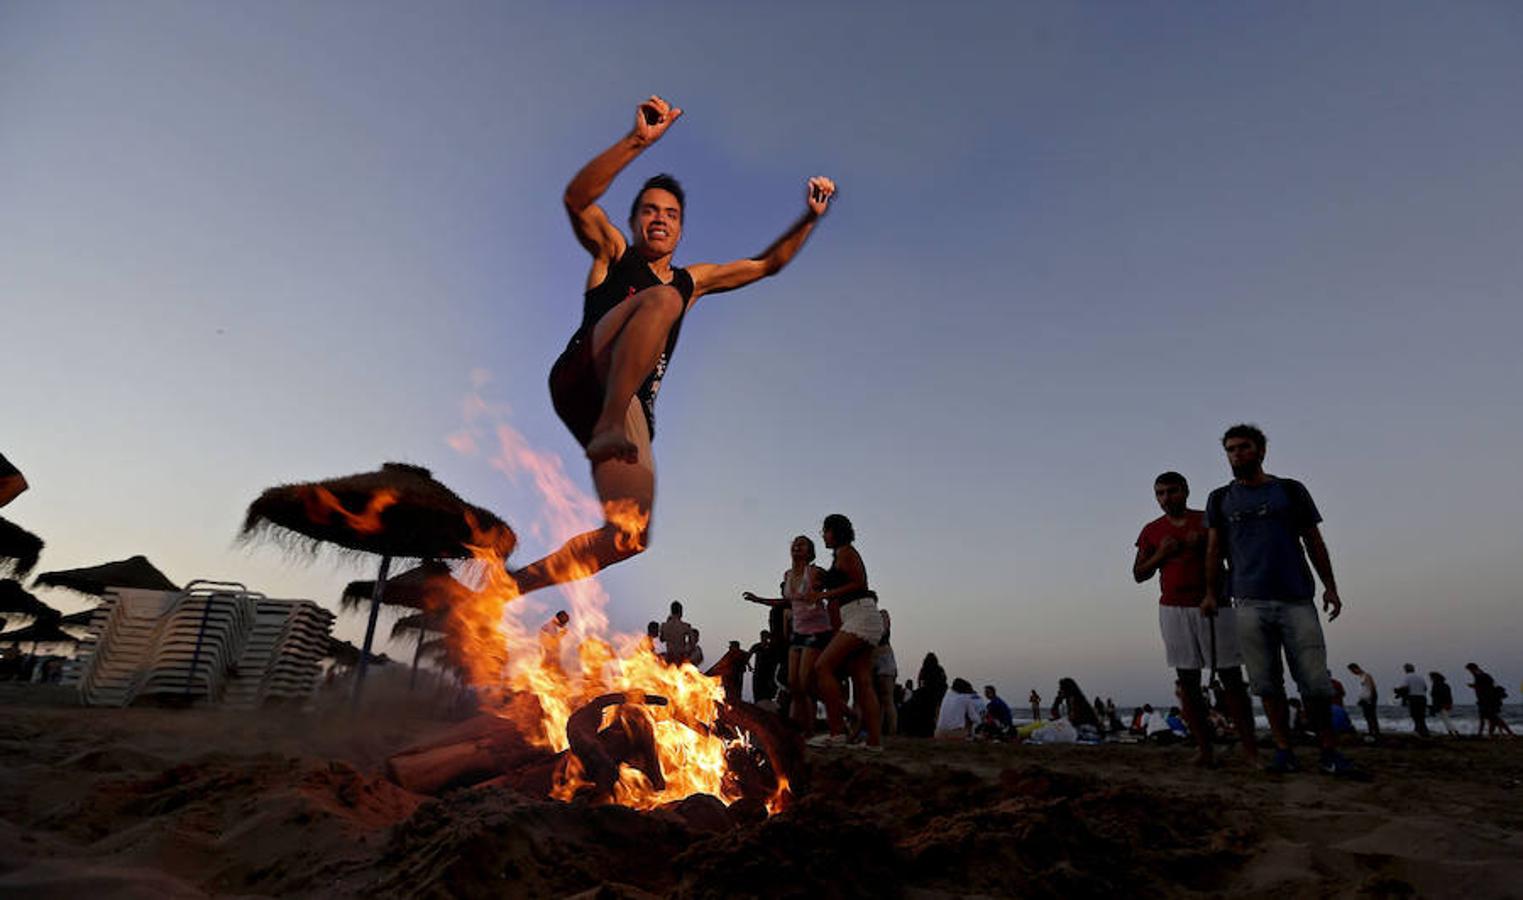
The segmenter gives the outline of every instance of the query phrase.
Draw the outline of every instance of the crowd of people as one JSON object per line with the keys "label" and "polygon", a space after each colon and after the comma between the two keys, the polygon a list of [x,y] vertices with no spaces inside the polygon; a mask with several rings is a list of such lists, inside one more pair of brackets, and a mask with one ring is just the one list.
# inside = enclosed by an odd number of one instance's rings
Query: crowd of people
{"label": "crowd of people", "polygon": [[[713,668],[731,696],[740,696],[745,671],[752,671],[752,699],[792,719],[814,746],[881,748],[882,735],[1064,743],[1097,743],[1108,739],[1193,743],[1197,765],[1213,766],[1215,744],[1231,741],[1247,763],[1261,763],[1251,698],[1260,698],[1273,750],[1264,769],[1281,774],[1300,770],[1293,744],[1306,740],[1318,747],[1320,771],[1347,777],[1367,774],[1341,753],[1339,738],[1354,731],[1342,684],[1330,672],[1321,620],[1315,602],[1318,579],[1328,622],[1343,609],[1315,502],[1302,483],[1263,471],[1268,438],[1254,425],[1234,425],[1221,441],[1233,479],[1212,492],[1203,510],[1189,509],[1189,481],[1173,470],[1155,478],[1154,496],[1163,514],[1146,525],[1137,538],[1132,573],[1137,583],[1160,578],[1159,618],[1166,663],[1175,670],[1177,704],[1163,711],[1144,704],[1124,723],[1113,700],[1087,697],[1073,678],[1062,678],[1046,714],[1039,690],[1028,693],[1029,719],[1020,723],[994,684],[977,689],[966,678],[950,678],[934,653],[926,654],[916,678],[899,683],[889,615],[870,586],[851,522],[839,513],[826,518],[821,533],[832,556],[828,569],[817,565],[815,544],[807,535],[795,537],[776,595],[743,594],[743,599],[768,607],[767,627],[747,650],[736,640]],[[1427,717],[1434,714],[1449,734],[1456,734],[1453,690],[1440,672],[1421,675],[1408,663],[1396,694],[1411,715],[1417,735],[1428,736]],[[1499,712],[1507,692],[1476,663],[1467,665],[1479,715],[1478,733],[1512,734]],[[650,634],[671,661],[701,662],[696,630],[681,620],[681,604],[665,624],[650,623]],[[1352,662],[1347,668],[1359,681],[1358,703],[1370,737],[1379,737],[1376,684],[1370,674]],[[1287,668],[1300,696],[1292,699],[1284,691]]]}

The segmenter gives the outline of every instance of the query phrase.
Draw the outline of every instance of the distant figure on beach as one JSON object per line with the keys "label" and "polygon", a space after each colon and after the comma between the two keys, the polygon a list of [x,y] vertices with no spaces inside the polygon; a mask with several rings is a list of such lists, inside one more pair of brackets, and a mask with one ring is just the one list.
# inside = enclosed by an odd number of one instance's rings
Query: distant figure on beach
{"label": "distant figure on beach", "polygon": [[873,678],[882,717],[884,735],[893,735],[897,733],[898,714],[895,699],[898,672],[897,663],[891,643],[891,616],[887,610],[879,610],[883,623],[883,634],[874,653],[873,664]]}
{"label": "distant figure on beach", "polygon": [[950,690],[942,702],[934,737],[942,739],[972,739],[984,716],[984,703],[978,696],[969,682],[961,678],[957,678],[952,681]]}
{"label": "distant figure on beach", "polygon": [[567,611],[561,609],[539,629],[539,641],[545,666],[560,669],[560,656],[562,639],[567,630],[570,617]]}
{"label": "distant figure on beach", "polygon": [[1052,719],[1065,719],[1074,726],[1081,741],[1099,740],[1101,730],[1098,715],[1074,679],[1065,677],[1060,679],[1057,692],[1049,714]]}
{"label": "distant figure on beach", "polygon": [[1478,664],[1471,662],[1465,666],[1473,678],[1469,686],[1474,690],[1478,714],[1477,735],[1487,734],[1494,737],[1500,732],[1511,736],[1513,732],[1506,722],[1501,718],[1501,707],[1507,691],[1497,684],[1492,676],[1480,668]]}
{"label": "distant figure on beach", "polygon": [[1428,703],[1426,678],[1416,672],[1415,666],[1411,663],[1405,663],[1402,687],[1403,698],[1414,725],[1415,732],[1421,737],[1430,737],[1426,722]]}
{"label": "distant figure on beach", "polygon": [[833,550],[832,565],[821,578],[818,587],[807,595],[809,600],[829,602],[839,611],[840,627],[815,663],[816,683],[825,706],[829,732],[810,739],[815,746],[841,745],[845,742],[844,726],[845,704],[838,676],[849,674],[855,700],[867,732],[866,747],[870,750],[881,750],[881,715],[872,675],[873,655],[883,631],[883,620],[879,611],[876,594],[870,589],[865,564],[856,548],[854,527],[846,515],[832,514],[823,519],[822,536],[826,548]]}
{"label": "distant figure on beach", "polygon": [[659,639],[665,647],[665,657],[668,662],[675,665],[688,661],[696,644],[696,633],[692,626],[682,619],[684,608],[680,601],[673,601],[670,605],[670,615],[659,628]]}
{"label": "distant figure on beach", "polygon": [[688,651],[686,661],[696,667],[702,666],[705,658],[700,642],[700,633],[697,628],[693,628],[690,633],[691,635],[691,645]]}
{"label": "distant figure on beach", "polygon": [[1315,587],[1307,556],[1324,586],[1323,604],[1332,622],[1342,609],[1328,551],[1317,524],[1323,521],[1307,489],[1297,481],[1273,476],[1262,470],[1268,439],[1258,427],[1241,423],[1226,430],[1221,442],[1234,477],[1232,482],[1213,491],[1207,500],[1204,522],[1208,530],[1207,563],[1208,588],[1200,609],[1207,617],[1216,615],[1224,598],[1222,559],[1231,563],[1230,599],[1236,610],[1238,639],[1254,693],[1261,698],[1277,750],[1266,770],[1275,773],[1295,772],[1299,767],[1292,749],[1289,710],[1285,694],[1282,654],[1297,685],[1321,748],[1319,766],[1324,773],[1335,775],[1362,774],[1337,750],[1331,717],[1332,688],[1326,658],[1326,647],[1315,603]]}
{"label": "distant figure on beach", "polygon": [[790,543],[790,566],[783,574],[779,597],[762,597],[748,591],[742,595],[744,600],[769,606],[774,610],[788,609],[791,614],[791,638],[788,650],[787,679],[791,716],[807,736],[812,734],[816,717],[815,665],[819,655],[830,642],[833,633],[825,603],[809,599],[809,594],[818,587],[825,574],[824,570],[814,563],[816,552],[814,543],[808,536],[798,535]]}
{"label": "distant figure on beach", "polygon": [[23,474],[2,454],[0,454],[0,508],[7,505],[28,489],[29,485]]}
{"label": "distant figure on beach", "polygon": [[753,702],[760,703],[775,700],[777,692],[777,658],[780,653],[770,630],[765,629],[760,632],[758,641],[749,650],[752,667]]}
{"label": "distant figure on beach", "polygon": [[900,734],[917,737],[930,737],[934,735],[941,704],[948,687],[947,676],[935,653],[927,653],[918,672],[913,692],[901,715]]}
{"label": "distant figure on beach", "polygon": [[665,647],[660,635],[660,623],[651,620],[647,625],[646,634],[641,643],[641,647],[659,657],[665,658]]}
{"label": "distant figure on beach", "polygon": [[606,520],[603,526],[570,539],[550,555],[511,573],[521,594],[588,575],[644,551],[655,497],[655,472],[651,444],[655,429],[654,404],[687,313],[702,296],[738,289],[782,270],[799,251],[836,194],[829,178],[813,177],[806,183],[804,212],[774,243],[755,257],[719,264],[672,265],[683,230],[686,198],[678,180],[662,173],[646,181],[636,195],[628,220],[632,243],[597,203],[615,179],[634,159],[662,137],[683,111],[654,95],[637,107],[633,129],[588,163],[572,178],[562,198],[575,235],[592,258],[586,284],[581,322],[551,370],[549,381],[554,409],[584,449]]}
{"label": "distant figure on beach", "polygon": [[1360,688],[1357,703],[1365,718],[1368,734],[1372,738],[1379,738],[1380,730],[1377,712],[1378,698],[1378,692],[1376,683],[1372,675],[1356,663],[1349,663],[1347,669],[1360,680]]}
{"label": "distant figure on beach", "polygon": [[1449,736],[1457,736],[1459,732],[1455,727],[1451,719],[1451,715],[1453,708],[1453,696],[1452,689],[1443,675],[1435,671],[1429,673],[1430,685],[1430,702],[1433,713],[1437,716],[1444,726]]}
{"label": "distant figure on beach", "polygon": [[999,696],[994,685],[986,685],[983,690],[985,705],[985,717],[979,731],[992,737],[1003,737],[1013,729],[1013,714],[1008,704]]}
{"label": "distant figure on beach", "polygon": [[1257,766],[1257,747],[1250,700],[1240,671],[1241,662],[1234,609],[1230,605],[1217,609],[1214,616],[1206,616],[1200,607],[1207,591],[1206,531],[1203,512],[1188,508],[1189,488],[1186,478],[1178,472],[1170,471],[1158,475],[1153,485],[1155,499],[1163,514],[1145,525],[1138,536],[1132,573],[1137,584],[1160,576],[1159,621],[1167,665],[1175,670],[1184,720],[1197,746],[1195,765],[1213,765],[1212,734],[1207,715],[1208,706],[1201,689],[1202,669],[1211,668],[1223,684],[1244,757]]}
{"label": "distant figure on beach", "polygon": [[704,675],[720,678],[727,700],[732,703],[740,701],[742,697],[743,679],[747,666],[749,655],[741,646],[739,641],[730,641],[726,652]]}
{"label": "distant figure on beach", "polygon": [[1041,721],[1041,697],[1036,689],[1032,689],[1029,694],[1028,698],[1028,702],[1030,706],[1032,721]]}

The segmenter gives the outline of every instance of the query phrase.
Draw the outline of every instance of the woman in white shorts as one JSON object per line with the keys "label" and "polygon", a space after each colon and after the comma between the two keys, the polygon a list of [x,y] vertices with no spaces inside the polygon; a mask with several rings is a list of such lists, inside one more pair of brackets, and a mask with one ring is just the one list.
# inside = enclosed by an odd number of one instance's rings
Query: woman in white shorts
{"label": "woman in white shorts", "polygon": [[861,718],[867,729],[866,749],[880,752],[882,719],[872,673],[874,651],[882,635],[883,621],[877,606],[877,595],[869,589],[865,566],[854,545],[855,533],[851,522],[842,514],[832,514],[823,521],[822,535],[825,546],[833,551],[832,566],[821,576],[821,589],[810,593],[810,599],[828,602],[839,611],[840,627],[816,662],[816,687],[826,708],[829,733],[816,736],[809,741],[813,746],[837,746],[846,744],[843,726],[844,702],[838,679],[842,673],[850,675]]}

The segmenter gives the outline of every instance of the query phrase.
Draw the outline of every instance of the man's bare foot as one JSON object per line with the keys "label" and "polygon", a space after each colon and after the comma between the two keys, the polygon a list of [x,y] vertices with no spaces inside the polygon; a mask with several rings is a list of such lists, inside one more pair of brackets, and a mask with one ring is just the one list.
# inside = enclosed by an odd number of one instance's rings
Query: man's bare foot
{"label": "man's bare foot", "polygon": [[638,460],[638,449],[634,443],[630,441],[621,428],[616,427],[594,433],[585,450],[585,454],[591,462],[596,463],[615,458],[631,464]]}
{"label": "man's bare foot", "polygon": [[1192,760],[1192,765],[1201,768],[1214,768],[1216,764],[1213,754],[1209,748],[1202,748],[1197,751]]}

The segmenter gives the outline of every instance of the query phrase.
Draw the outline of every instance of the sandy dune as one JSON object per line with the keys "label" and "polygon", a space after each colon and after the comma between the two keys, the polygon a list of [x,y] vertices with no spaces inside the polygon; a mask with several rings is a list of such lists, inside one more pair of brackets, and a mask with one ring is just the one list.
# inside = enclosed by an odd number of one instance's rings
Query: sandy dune
{"label": "sandy dune", "polygon": [[811,791],[792,810],[766,821],[745,823],[705,797],[653,813],[566,805],[497,789],[461,790],[438,800],[410,795],[379,775],[386,754],[445,724],[382,710],[359,722],[342,715],[78,709],[12,698],[0,711],[0,896],[107,898],[233,896],[378,897],[910,896],[1293,896],[1396,895],[1490,897],[1523,896],[1523,742],[1399,740],[1350,752],[1377,775],[1371,783],[1333,781],[1311,773],[1276,780],[1233,761],[1212,772],[1191,769],[1186,749],[1131,746],[1039,747],[898,741],[881,758],[837,750],[814,757]]}

